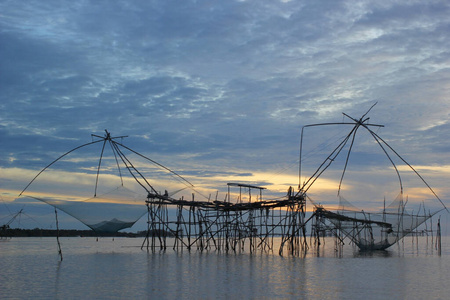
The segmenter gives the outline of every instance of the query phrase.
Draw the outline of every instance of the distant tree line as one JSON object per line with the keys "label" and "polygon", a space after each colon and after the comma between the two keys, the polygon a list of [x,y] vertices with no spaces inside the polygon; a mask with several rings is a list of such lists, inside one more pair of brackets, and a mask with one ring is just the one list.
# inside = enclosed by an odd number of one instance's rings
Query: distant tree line
{"label": "distant tree line", "polygon": [[[117,232],[113,233],[107,232],[96,232],[92,230],[59,229],[59,237],[144,237],[147,235],[147,231],[139,231],[135,233],[131,232]],[[44,229],[38,228],[30,229],[8,228],[0,231],[0,238],[19,237],[55,237],[58,235],[58,231],[55,229]],[[151,237],[152,233],[149,234]],[[167,235],[170,236],[170,234]]]}

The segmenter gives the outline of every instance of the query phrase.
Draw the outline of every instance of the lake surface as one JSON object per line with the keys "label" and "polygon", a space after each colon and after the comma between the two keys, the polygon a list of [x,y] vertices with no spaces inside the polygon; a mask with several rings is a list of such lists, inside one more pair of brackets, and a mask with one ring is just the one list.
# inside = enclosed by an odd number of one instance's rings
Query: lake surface
{"label": "lake surface", "polygon": [[56,238],[14,238],[0,241],[0,299],[7,299],[209,299],[370,299],[448,299],[450,292],[450,239],[443,237],[441,256],[434,248],[430,238],[406,238],[386,251],[370,253],[360,253],[351,246],[344,246],[343,251],[336,251],[333,238],[327,238],[319,251],[311,248],[303,257],[279,256],[277,250],[272,253],[226,253],[215,251],[204,252],[181,250],[175,251],[170,247],[165,252],[140,250],[143,239],[123,238],[88,238],[60,238],[64,261],[59,260]]}

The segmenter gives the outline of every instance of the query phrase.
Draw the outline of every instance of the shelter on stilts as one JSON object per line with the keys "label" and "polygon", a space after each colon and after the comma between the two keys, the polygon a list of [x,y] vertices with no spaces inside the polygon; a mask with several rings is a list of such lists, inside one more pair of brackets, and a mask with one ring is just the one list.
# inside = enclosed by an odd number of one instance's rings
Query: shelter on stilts
{"label": "shelter on stilts", "polygon": [[[278,250],[281,255],[285,251],[296,255],[301,251],[307,249],[306,230],[305,226],[306,198],[294,194],[290,188],[287,195],[283,200],[262,200],[262,193],[263,187],[236,183],[228,183],[228,187],[238,187],[241,191],[246,188],[250,195],[252,190],[258,190],[260,198],[256,201],[243,202],[239,200],[235,202],[225,201],[203,201],[176,199],[167,196],[156,194],[149,194],[146,203],[148,211],[148,234],[141,247],[149,249],[164,249],[168,248],[167,237],[174,238],[173,249],[181,248],[203,250],[216,250],[228,252],[254,251],[274,251],[274,237],[282,238]],[[168,218],[170,208],[176,212],[175,216],[172,220]]]}

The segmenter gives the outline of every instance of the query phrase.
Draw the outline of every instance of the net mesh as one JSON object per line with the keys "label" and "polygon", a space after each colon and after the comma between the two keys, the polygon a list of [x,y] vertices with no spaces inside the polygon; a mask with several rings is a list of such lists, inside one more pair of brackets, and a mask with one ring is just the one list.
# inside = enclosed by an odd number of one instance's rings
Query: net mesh
{"label": "net mesh", "polygon": [[335,213],[328,214],[327,218],[334,226],[338,230],[342,231],[345,237],[349,238],[361,249],[386,249],[408,234],[413,232],[432,215],[421,215],[408,213],[405,209],[405,204],[403,200],[403,195],[400,193],[392,203],[380,212],[376,213],[365,212],[357,208],[340,195],[339,208]]}
{"label": "net mesh", "polygon": [[48,198],[30,197],[44,202],[66,213],[75,218],[90,228],[97,232],[102,232],[113,233],[123,229],[132,227],[146,212],[145,202],[146,198],[144,195],[140,195],[124,187],[119,187],[99,196],[93,197],[84,201],[70,201],[53,198]]}
{"label": "net mesh", "polygon": [[121,143],[122,137],[112,137],[107,130],[104,137],[93,135],[93,141],[75,148],[58,157],[39,172],[24,189],[19,196],[33,198],[46,203],[72,216],[97,232],[116,232],[122,229],[129,228],[147,212],[146,202],[148,194],[161,194],[165,193],[172,195],[181,191],[189,195],[185,190],[187,187],[192,188],[192,184],[178,174],[159,163],[135,151]]}

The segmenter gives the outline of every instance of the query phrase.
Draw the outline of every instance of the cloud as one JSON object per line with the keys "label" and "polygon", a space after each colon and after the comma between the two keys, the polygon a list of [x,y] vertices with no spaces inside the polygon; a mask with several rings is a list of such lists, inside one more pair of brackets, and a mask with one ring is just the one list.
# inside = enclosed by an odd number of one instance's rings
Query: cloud
{"label": "cloud", "polygon": [[[449,165],[447,120],[450,113],[448,97],[449,61],[449,5],[444,1],[356,1],[319,1],[309,2],[287,1],[185,1],[121,2],[99,1],[68,2],[52,1],[0,2],[0,140],[0,168],[36,172],[67,151],[92,140],[91,134],[103,135],[106,129],[115,136],[127,136],[122,143],[195,180],[215,179],[204,185],[224,184],[227,179],[255,180],[274,187],[279,183],[255,175],[285,172],[295,186],[301,127],[307,124],[347,120],[342,112],[358,119],[378,100],[369,115],[371,123],[386,125],[376,131],[410,163],[422,166]],[[372,167],[386,160],[368,139],[363,139],[352,152],[351,167],[357,169],[365,163]],[[93,172],[98,150],[83,153],[86,159],[61,163],[61,171]],[[313,134],[309,149],[346,134],[346,129],[330,134],[328,128]],[[437,179],[437,188],[447,195],[446,185]]]}

